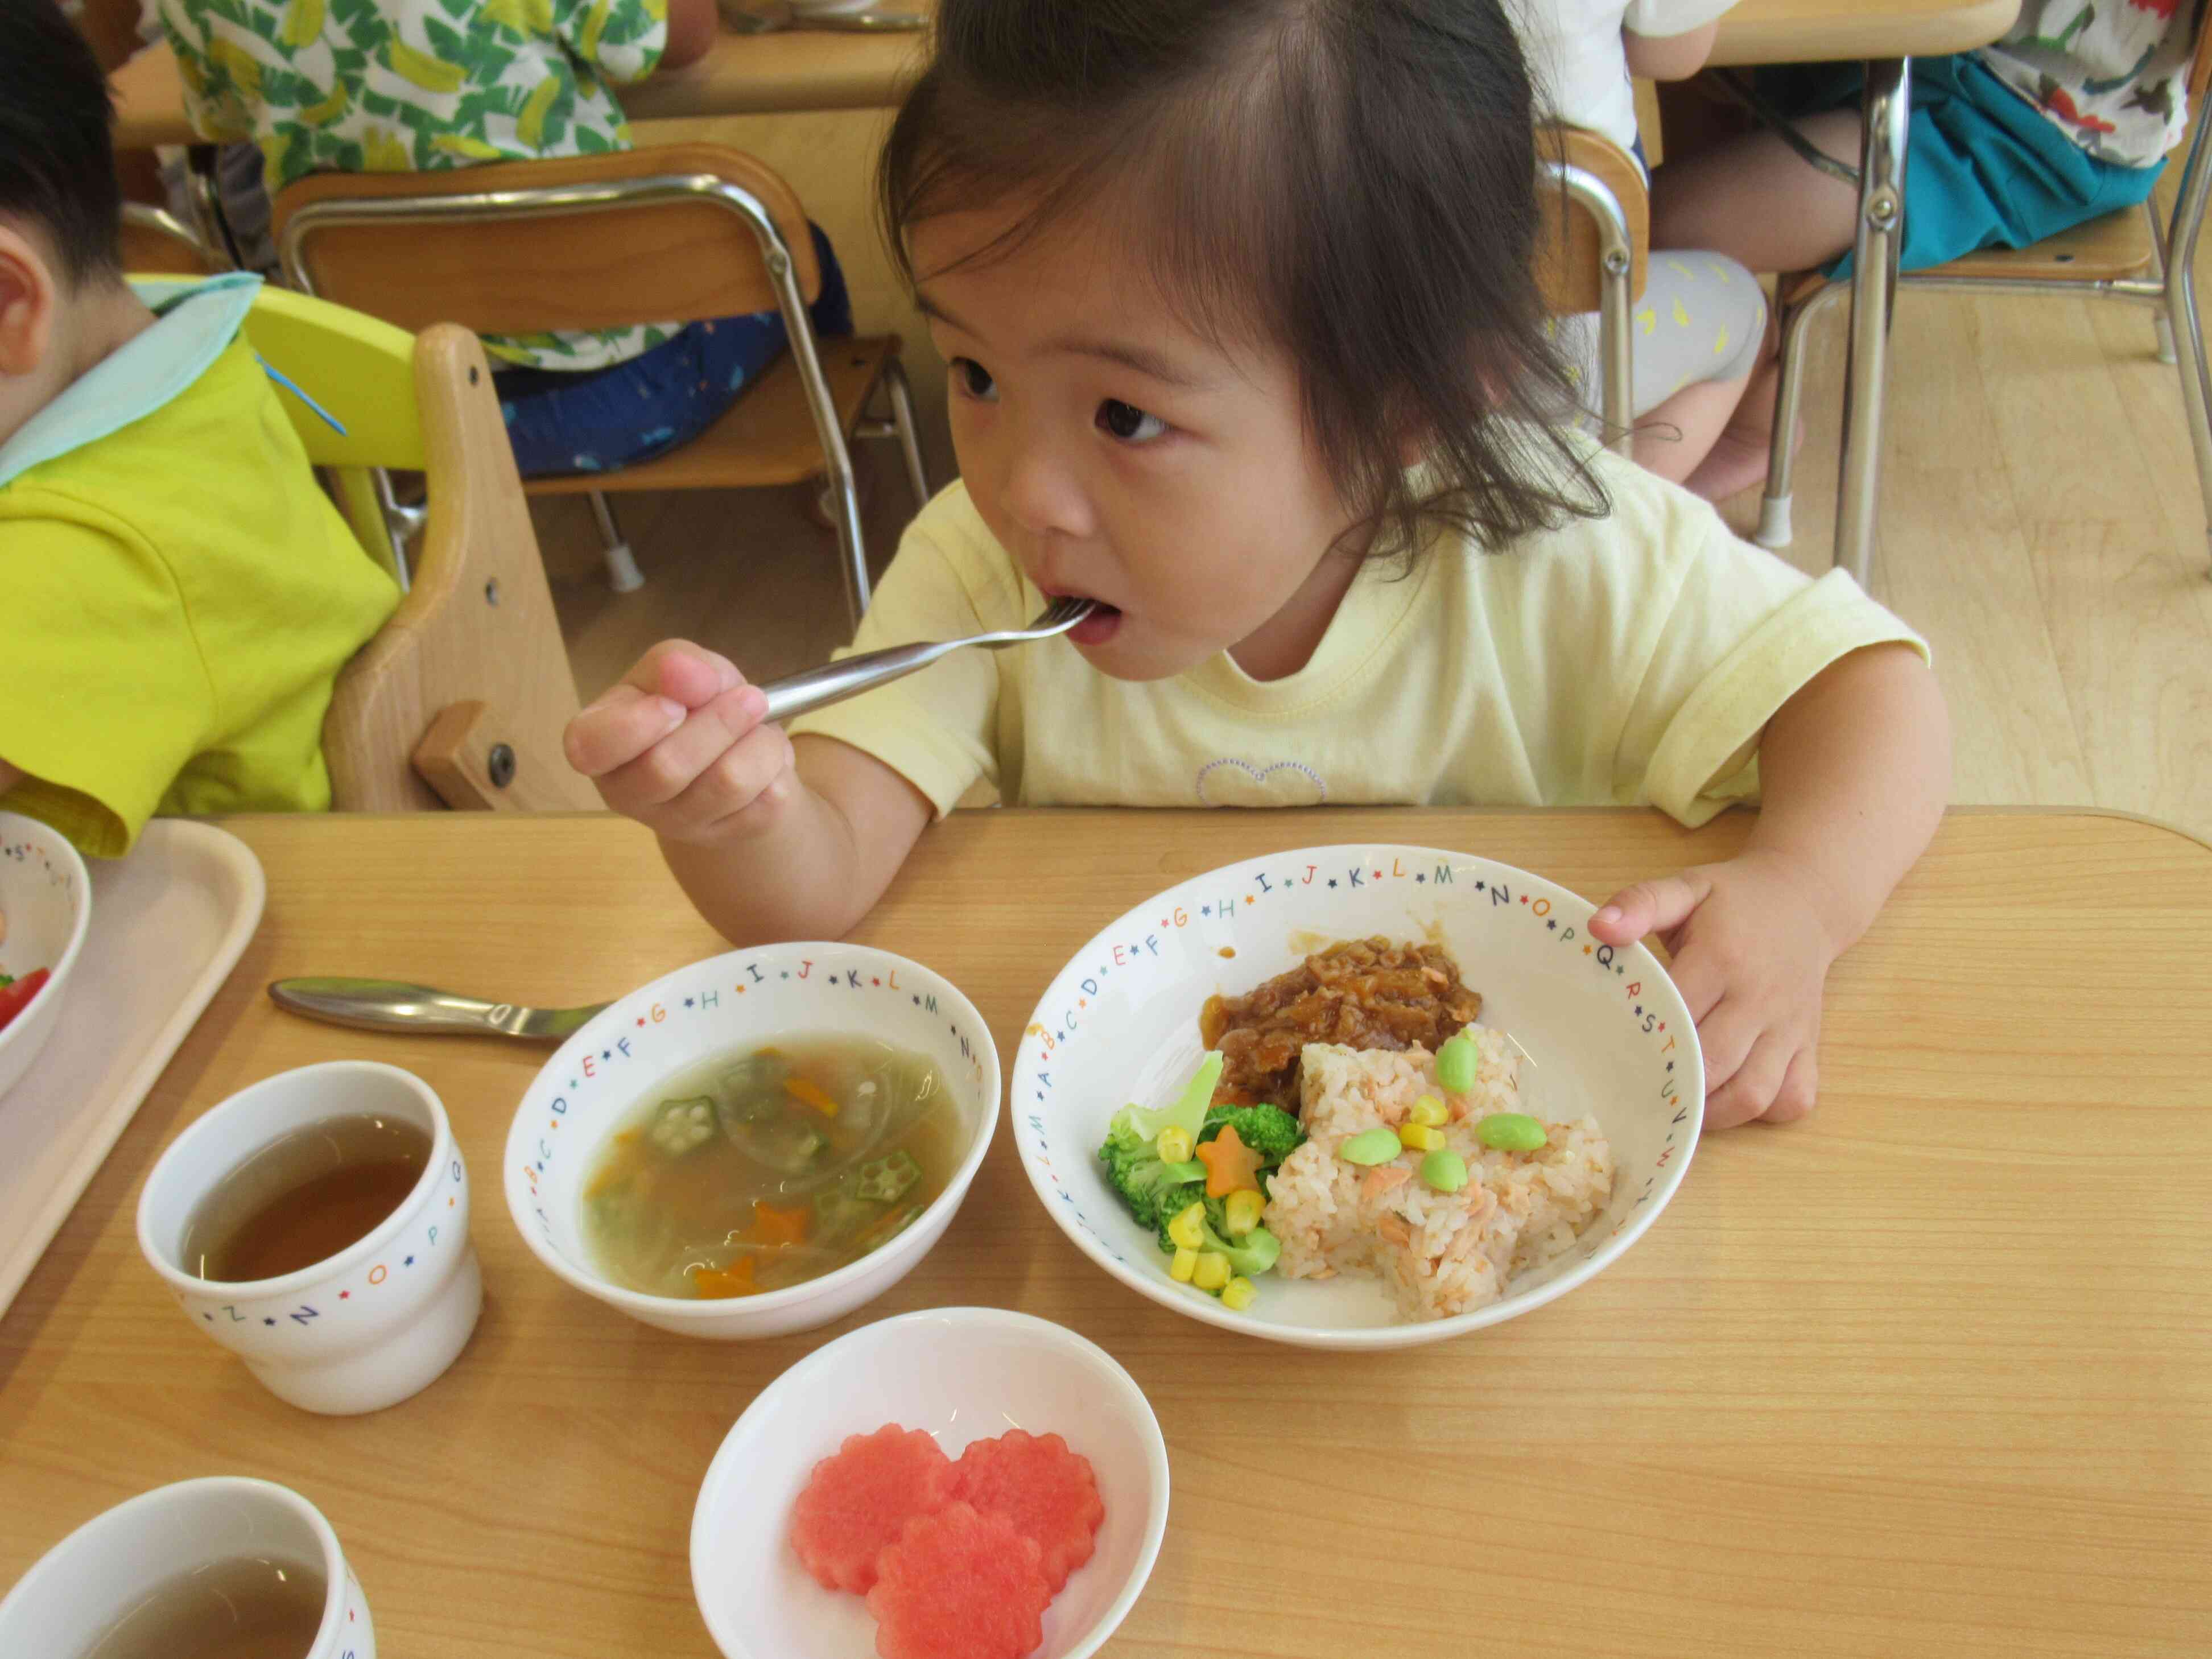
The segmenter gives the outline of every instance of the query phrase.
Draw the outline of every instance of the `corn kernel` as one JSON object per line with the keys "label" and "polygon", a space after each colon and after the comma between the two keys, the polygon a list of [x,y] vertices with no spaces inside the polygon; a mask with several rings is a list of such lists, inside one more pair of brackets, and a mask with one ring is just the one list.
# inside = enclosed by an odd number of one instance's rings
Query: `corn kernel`
{"label": "corn kernel", "polygon": [[1400,1127],[1398,1133],[1401,1146],[1409,1150],[1428,1152],[1441,1148],[1444,1143],[1441,1129],[1409,1121]]}
{"label": "corn kernel", "polygon": [[1170,1126],[1161,1131],[1156,1139],[1156,1149],[1162,1160],[1168,1163],[1183,1163],[1191,1159],[1194,1149],[1190,1133],[1179,1126]]}
{"label": "corn kernel", "polygon": [[1220,1299],[1224,1306],[1233,1310],[1242,1310],[1249,1305],[1255,1297],[1256,1288],[1249,1279],[1240,1274],[1231,1278],[1220,1292]]}
{"label": "corn kernel", "polygon": [[1202,1245],[1205,1238],[1204,1224],[1205,1212],[1203,1203],[1194,1201],[1170,1221],[1167,1231],[1171,1243],[1181,1248],[1195,1250]]}
{"label": "corn kernel", "polygon": [[1199,1253],[1191,1282],[1199,1289],[1209,1291],[1218,1291],[1224,1288],[1231,1276],[1230,1263],[1227,1256],[1216,1250]]}
{"label": "corn kernel", "polygon": [[1179,1283],[1190,1283],[1198,1262],[1198,1252],[1188,1248],[1178,1248],[1174,1251],[1170,1267],[1170,1278]]}
{"label": "corn kernel", "polygon": [[1428,1127],[1439,1127],[1449,1121],[1449,1111],[1444,1103],[1435,1095],[1423,1095],[1415,1101],[1410,1109],[1410,1119],[1415,1124]]}
{"label": "corn kernel", "polygon": [[1226,1229],[1232,1238],[1247,1236],[1261,1223],[1265,1201],[1258,1190],[1241,1189],[1229,1194],[1224,1203]]}

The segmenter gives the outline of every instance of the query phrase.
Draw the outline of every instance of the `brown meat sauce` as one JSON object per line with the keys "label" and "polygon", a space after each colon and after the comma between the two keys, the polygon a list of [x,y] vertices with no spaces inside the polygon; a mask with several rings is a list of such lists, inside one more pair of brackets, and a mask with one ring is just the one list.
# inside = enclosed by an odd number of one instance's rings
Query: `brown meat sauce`
{"label": "brown meat sauce", "polygon": [[1209,997],[1200,1017],[1203,1042],[1224,1054],[1224,1071],[1214,1097],[1217,1103],[1274,1103],[1296,1115],[1300,1109],[1299,1064],[1302,1048],[1308,1042],[1336,1043],[1363,1049],[1401,1050],[1416,1045],[1431,1051],[1479,1016],[1482,998],[1462,984],[1456,963],[1437,945],[1399,945],[1380,937],[1336,943],[1240,998]]}

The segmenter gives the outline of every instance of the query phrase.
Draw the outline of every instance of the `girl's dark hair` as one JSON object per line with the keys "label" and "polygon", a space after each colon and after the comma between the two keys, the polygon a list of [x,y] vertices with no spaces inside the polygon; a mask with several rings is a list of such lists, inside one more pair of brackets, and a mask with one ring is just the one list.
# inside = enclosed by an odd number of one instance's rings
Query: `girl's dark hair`
{"label": "girl's dark hair", "polygon": [[[1549,337],[1534,269],[1538,160],[1531,88],[1516,38],[1498,0],[940,0],[933,58],[900,109],[880,160],[878,210],[902,275],[917,283],[908,237],[916,224],[945,213],[1021,204],[1022,216],[970,260],[1003,256],[1078,208],[1098,206],[1131,227],[1133,251],[1179,312],[1216,342],[1264,338],[1290,351],[1300,371],[1306,424],[1345,501],[1362,514],[1347,545],[1411,552],[1431,526],[1452,526],[1491,548],[1567,516],[1601,514],[1605,495],[1553,421],[1573,401],[1569,375]],[[1424,453],[1426,467],[1408,471],[1408,449]]]}
{"label": "girl's dark hair", "polygon": [[106,82],[91,47],[52,0],[0,0],[0,211],[37,222],[53,240],[69,280],[79,283],[121,270],[120,198],[110,134],[112,106]]}

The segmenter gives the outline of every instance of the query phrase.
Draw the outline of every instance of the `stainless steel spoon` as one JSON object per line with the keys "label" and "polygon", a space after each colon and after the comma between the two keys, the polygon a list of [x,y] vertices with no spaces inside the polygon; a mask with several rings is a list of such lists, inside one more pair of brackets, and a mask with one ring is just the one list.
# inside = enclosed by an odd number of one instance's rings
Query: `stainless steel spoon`
{"label": "stainless steel spoon", "polygon": [[605,1004],[562,1009],[539,1009],[507,1003],[495,1003],[399,981],[349,977],[303,977],[272,981],[267,990],[278,1006],[311,1018],[356,1029],[424,1034],[490,1035],[543,1042],[562,1042],[604,1009]]}
{"label": "stainless steel spoon", "polygon": [[994,650],[1064,634],[1093,612],[1095,602],[1085,599],[1065,598],[1054,601],[1027,627],[945,641],[914,643],[848,657],[774,683],[764,688],[768,701],[765,720],[775,723],[846,698],[921,669],[955,651],[974,646]]}

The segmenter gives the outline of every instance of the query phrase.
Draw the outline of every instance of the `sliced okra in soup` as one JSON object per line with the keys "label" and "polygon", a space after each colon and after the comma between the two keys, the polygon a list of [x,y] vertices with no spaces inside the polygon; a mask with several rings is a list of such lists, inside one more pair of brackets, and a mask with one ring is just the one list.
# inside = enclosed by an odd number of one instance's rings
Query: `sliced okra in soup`
{"label": "sliced okra in soup", "polygon": [[861,1166],[855,1191],[860,1198],[879,1203],[893,1203],[920,1181],[922,1172],[919,1164],[910,1152],[902,1147],[883,1158]]}
{"label": "sliced okra in soup", "polygon": [[661,1152],[673,1158],[687,1157],[706,1146],[716,1134],[716,1102],[708,1096],[663,1101],[646,1137]]}
{"label": "sliced okra in soup", "polygon": [[884,1205],[860,1197],[857,1191],[858,1172],[849,1172],[843,1179],[814,1194],[816,1239],[826,1243],[841,1243],[858,1234],[881,1218]]}

